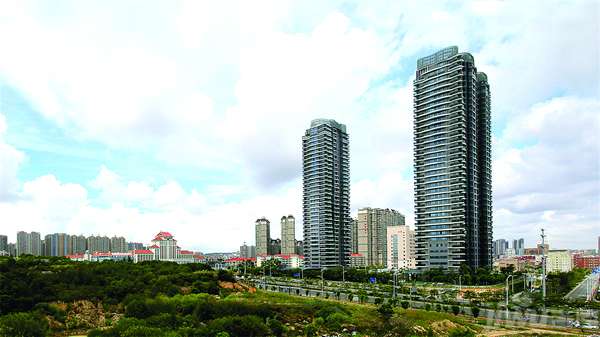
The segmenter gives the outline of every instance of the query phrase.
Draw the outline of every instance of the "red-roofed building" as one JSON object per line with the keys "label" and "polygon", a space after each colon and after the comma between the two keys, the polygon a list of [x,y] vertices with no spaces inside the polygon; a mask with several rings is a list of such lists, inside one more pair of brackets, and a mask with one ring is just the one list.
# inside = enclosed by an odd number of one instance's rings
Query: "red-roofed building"
{"label": "red-roofed building", "polygon": [[225,266],[229,268],[234,267],[241,265],[246,262],[246,263],[250,263],[254,264],[254,263],[256,259],[252,258],[234,257],[224,260],[224,262]]}
{"label": "red-roofed building", "polygon": [[155,254],[156,253],[152,250],[148,249],[141,249],[137,250],[133,250],[131,253],[133,258],[134,263],[137,263],[145,261],[150,261],[154,260]]}
{"label": "red-roofed building", "polygon": [[168,232],[160,231],[155,237],[152,241],[153,245],[150,247],[155,253],[155,259],[163,261],[173,261],[175,262],[178,258],[178,251],[177,242],[172,235]]}

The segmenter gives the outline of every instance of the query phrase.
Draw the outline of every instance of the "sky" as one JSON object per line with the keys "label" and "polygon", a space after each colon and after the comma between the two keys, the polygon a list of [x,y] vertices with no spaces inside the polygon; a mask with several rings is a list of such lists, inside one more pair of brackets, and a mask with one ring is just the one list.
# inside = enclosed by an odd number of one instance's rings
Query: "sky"
{"label": "sky", "polygon": [[535,246],[541,227],[546,229],[551,248],[595,248],[600,234],[600,6],[598,1],[166,1],[55,1],[0,1],[0,232],[14,242],[17,230],[93,235],[121,235],[132,241],[148,243],[159,230],[170,230],[183,248],[208,252],[237,250],[242,243],[254,243],[254,221],[263,215],[270,219],[272,237],[279,237],[281,216],[291,214],[297,218],[297,238],[302,236],[301,138],[313,118],[332,118],[346,125],[350,138],[352,216],[361,207],[395,208],[406,215],[408,224],[413,225],[413,135],[412,86],[417,59],[453,44],[474,56],[478,70],[487,73],[492,94],[494,239],[524,238],[527,246]]}

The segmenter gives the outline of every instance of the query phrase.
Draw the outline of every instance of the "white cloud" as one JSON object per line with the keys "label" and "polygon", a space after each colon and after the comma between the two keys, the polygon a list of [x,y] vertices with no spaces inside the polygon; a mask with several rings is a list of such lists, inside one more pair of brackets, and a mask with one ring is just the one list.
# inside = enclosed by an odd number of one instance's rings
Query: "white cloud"
{"label": "white cloud", "polygon": [[[589,247],[593,244],[589,238],[600,233],[594,231],[600,222],[600,146],[597,136],[600,132],[600,100],[574,97],[560,97],[534,105],[531,110],[512,120],[501,139],[497,143],[493,169],[493,176],[496,237],[510,237],[521,235],[536,236],[531,233],[545,226],[551,236],[551,243],[560,247]],[[574,230],[570,233],[589,233],[589,235],[559,235],[567,227]]]}
{"label": "white cloud", "polygon": [[17,175],[20,164],[26,159],[24,154],[5,142],[4,138],[4,134],[7,128],[7,124],[4,115],[0,113],[0,201],[13,199],[19,186],[18,183]]}
{"label": "white cloud", "polygon": [[[123,10],[110,10],[104,3],[72,3],[45,15],[46,4],[0,4],[0,31],[19,33],[1,35],[0,80],[19,91],[46,119],[60,126],[74,142],[84,138],[105,144],[112,150],[141,152],[170,167],[186,168],[201,177],[207,168],[231,179],[195,189],[178,182],[176,176],[159,186],[147,181],[128,181],[104,167],[95,180],[80,188],[45,177],[28,182],[31,199],[1,206],[21,223],[34,225],[38,221],[54,221],[48,228],[70,228],[81,231],[125,231],[129,236],[143,241],[142,232],[175,227],[192,246],[197,239],[198,247],[234,247],[253,238],[253,220],[260,215],[269,215],[275,224],[283,213],[300,216],[301,136],[313,117],[330,117],[346,124],[351,137],[352,206],[393,207],[404,211],[412,222],[412,73],[417,57],[450,44],[474,52],[478,69],[488,73],[492,90],[494,128],[494,194],[496,234],[506,236],[542,222],[555,231],[566,221],[588,235],[598,223],[598,110],[598,48],[597,44],[598,2],[529,2],[482,1],[463,3],[401,2],[304,4],[281,1],[232,5],[213,2],[185,1],[177,4],[120,4]],[[1,139],[6,124],[0,116],[0,197],[26,193],[15,177],[25,155]],[[62,208],[66,220],[51,212],[38,218],[31,214],[36,201],[43,205],[48,196],[33,187],[47,185],[76,208]],[[581,240],[559,238],[566,244],[589,245]],[[137,12],[134,22],[124,13]],[[536,233],[521,232],[532,240]]]}

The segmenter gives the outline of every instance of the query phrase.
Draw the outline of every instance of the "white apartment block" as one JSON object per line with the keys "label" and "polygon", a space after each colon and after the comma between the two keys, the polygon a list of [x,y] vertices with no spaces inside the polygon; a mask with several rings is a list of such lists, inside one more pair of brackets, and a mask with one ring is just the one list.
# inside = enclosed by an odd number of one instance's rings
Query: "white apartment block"
{"label": "white apartment block", "polygon": [[572,257],[570,252],[566,250],[552,250],[548,252],[546,260],[547,272],[568,272],[572,270]]}

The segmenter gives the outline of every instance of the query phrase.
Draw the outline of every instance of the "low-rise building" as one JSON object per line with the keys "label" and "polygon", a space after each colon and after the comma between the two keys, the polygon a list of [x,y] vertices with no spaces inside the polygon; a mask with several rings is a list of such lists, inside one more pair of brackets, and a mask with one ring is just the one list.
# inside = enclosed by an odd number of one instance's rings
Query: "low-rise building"
{"label": "low-rise building", "polygon": [[256,261],[256,258],[237,257],[233,257],[223,261],[224,264],[226,268],[234,268],[244,264],[245,263],[254,265]]}
{"label": "low-rise building", "polygon": [[363,254],[357,253],[352,253],[350,256],[350,266],[354,268],[359,268],[366,267],[366,260]]}
{"label": "low-rise building", "polygon": [[600,267],[600,255],[575,255],[573,258],[573,265],[578,268],[580,268],[592,270],[596,268]]}
{"label": "low-rise building", "polygon": [[154,252],[148,249],[136,249],[131,251],[133,262],[136,263],[147,261],[151,261],[154,260]]}

